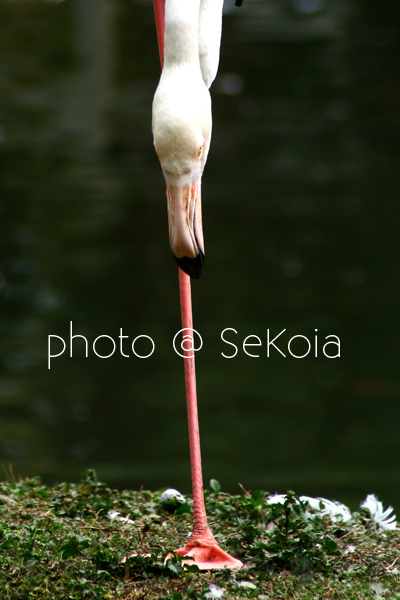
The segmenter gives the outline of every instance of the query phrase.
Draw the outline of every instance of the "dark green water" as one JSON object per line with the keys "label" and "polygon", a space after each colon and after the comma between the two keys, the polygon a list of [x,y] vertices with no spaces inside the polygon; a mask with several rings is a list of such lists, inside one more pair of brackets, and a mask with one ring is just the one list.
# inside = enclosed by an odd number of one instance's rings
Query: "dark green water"
{"label": "dark green water", "polygon": [[[206,261],[202,279],[193,283],[194,320],[205,344],[196,357],[205,482],[215,476],[225,490],[238,491],[237,481],[247,487],[327,496],[355,505],[371,492],[400,509],[399,238],[400,37],[398,3],[315,0],[247,0],[241,9],[226,5],[219,75],[212,87],[214,123],[212,147],[203,180],[203,196]],[[63,2],[3,1],[0,5],[0,39],[2,78],[0,105],[0,461],[19,475],[42,475],[47,482],[77,478],[84,469],[93,466],[110,485],[190,488],[182,360],[173,351],[172,338],[180,328],[177,270],[169,251],[164,183],[151,138],[151,101],[160,73],[151,2],[143,0],[67,0]],[[75,334],[85,335],[91,344],[98,335],[109,335],[117,341],[120,330],[131,339],[146,333],[157,345],[151,358],[122,357],[118,349],[112,358],[85,357],[83,340],[74,340],[72,359],[68,349],[47,368],[47,335],[59,335],[68,341],[70,320]],[[285,328],[284,340],[301,333],[313,341],[318,329],[319,355],[298,359],[273,352],[267,358],[267,334],[276,335]],[[225,328],[235,328],[238,342],[254,333],[264,345],[248,349],[260,358],[249,358],[240,348],[235,359],[223,358],[233,350],[219,336]],[[341,358],[327,359],[321,352],[326,334],[341,338]],[[110,342],[103,339],[96,348],[101,355],[111,352]],[[143,340],[137,352],[149,351]]]}

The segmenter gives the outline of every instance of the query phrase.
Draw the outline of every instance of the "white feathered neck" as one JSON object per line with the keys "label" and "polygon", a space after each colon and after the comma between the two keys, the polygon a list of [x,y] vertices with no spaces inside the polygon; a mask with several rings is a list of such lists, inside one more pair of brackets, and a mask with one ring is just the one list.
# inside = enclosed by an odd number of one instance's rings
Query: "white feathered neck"
{"label": "white feathered neck", "polygon": [[189,64],[194,68],[200,66],[203,79],[207,87],[210,87],[216,75],[218,69],[222,24],[222,12],[223,0],[166,0],[165,9],[165,45],[164,68],[168,69],[178,65]]}

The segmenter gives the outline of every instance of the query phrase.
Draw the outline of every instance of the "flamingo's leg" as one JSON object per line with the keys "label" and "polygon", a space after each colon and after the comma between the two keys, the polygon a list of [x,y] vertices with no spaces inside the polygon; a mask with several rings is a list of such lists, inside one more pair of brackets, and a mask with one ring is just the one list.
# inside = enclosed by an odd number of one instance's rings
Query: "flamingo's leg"
{"label": "flamingo's leg", "polygon": [[[190,539],[186,546],[175,551],[180,555],[188,557],[187,563],[195,564],[201,569],[218,569],[229,568],[234,569],[243,567],[242,563],[225,552],[219,547],[208,525],[204,502],[202,470],[197,404],[194,349],[194,340],[192,339],[191,348],[185,347],[185,340],[182,344],[184,356],[184,364],[188,420],[193,499],[194,528]],[[179,268],[180,301],[182,321],[183,337],[193,330],[190,277]]]}

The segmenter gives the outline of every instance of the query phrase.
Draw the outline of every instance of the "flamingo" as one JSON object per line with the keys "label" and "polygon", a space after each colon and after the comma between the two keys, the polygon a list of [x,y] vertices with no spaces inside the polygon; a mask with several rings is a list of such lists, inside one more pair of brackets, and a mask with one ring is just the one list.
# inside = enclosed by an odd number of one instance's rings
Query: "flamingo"
{"label": "flamingo", "polygon": [[219,547],[209,527],[204,502],[193,343],[184,332],[193,332],[190,278],[199,278],[204,260],[204,243],[201,210],[201,179],[210,146],[212,121],[209,87],[217,74],[221,33],[223,0],[154,0],[155,17],[162,69],[160,80],[153,99],[152,126],[154,146],[160,162],[166,184],[169,236],[172,252],[179,267],[179,279],[185,377],[193,498],[193,531],[187,544],[175,551],[189,563],[196,564],[201,570],[228,568],[233,569],[242,568],[242,564]]}

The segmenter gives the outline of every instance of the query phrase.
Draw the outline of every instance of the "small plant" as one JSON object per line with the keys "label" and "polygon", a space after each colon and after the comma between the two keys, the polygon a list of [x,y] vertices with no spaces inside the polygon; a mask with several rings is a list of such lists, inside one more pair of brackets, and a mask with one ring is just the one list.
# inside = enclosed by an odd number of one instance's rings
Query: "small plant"
{"label": "small plant", "polygon": [[304,517],[308,508],[306,503],[301,501],[294,492],[288,492],[284,504],[273,504],[268,517],[269,523],[273,524],[270,540],[266,545],[266,555],[273,559],[277,567],[290,569],[296,573],[306,573],[312,569],[322,571],[331,569],[330,557],[339,554],[337,542],[334,535],[328,532],[322,519],[309,519]]}

